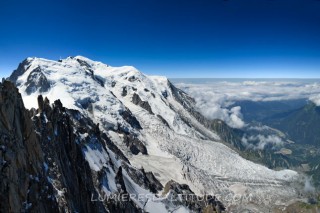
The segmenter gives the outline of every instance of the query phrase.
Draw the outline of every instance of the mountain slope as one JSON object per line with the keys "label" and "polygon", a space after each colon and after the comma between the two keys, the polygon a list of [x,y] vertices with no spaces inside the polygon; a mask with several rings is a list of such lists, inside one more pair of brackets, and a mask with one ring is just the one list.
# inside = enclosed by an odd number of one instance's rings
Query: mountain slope
{"label": "mountain slope", "polygon": [[[52,100],[60,99],[64,106],[68,108],[78,110],[86,117],[92,119],[111,140],[117,146],[122,150],[133,166],[138,167],[143,166],[146,171],[152,171],[163,185],[172,179],[180,183],[188,184],[192,190],[198,194],[221,194],[221,200],[230,207],[234,205],[240,207],[251,202],[258,206],[258,200],[272,194],[272,202],[258,207],[267,209],[269,205],[281,205],[286,202],[297,197],[298,190],[291,185],[300,177],[296,172],[288,170],[274,171],[241,158],[237,153],[221,143],[221,140],[217,133],[212,131],[207,122],[194,108],[194,102],[187,94],[173,86],[165,77],[147,76],[132,67],[113,67],[79,56],[57,61],[35,58],[29,58],[22,62],[10,78],[18,87],[28,108],[36,107],[36,99],[40,93]],[[246,196],[252,194],[256,197],[252,200],[245,200],[235,204],[228,199],[227,195],[238,196]]]}
{"label": "mountain slope", "polygon": [[284,112],[292,111],[296,109],[300,108],[306,104],[306,100],[304,99],[293,99],[295,100],[273,101],[238,101],[229,107],[231,108],[235,106],[240,106],[241,108],[241,112],[246,122],[260,122],[265,120],[277,114]]}
{"label": "mountain slope", "polygon": [[0,212],[21,212],[27,210],[31,207],[29,203],[33,203],[33,209],[38,212],[42,211],[51,212],[58,206],[54,201],[47,197],[54,189],[49,186],[43,191],[41,185],[48,184],[42,167],[44,160],[38,138],[32,127],[32,122],[28,114],[23,105],[22,98],[12,83],[5,82],[0,85],[0,172],[0,201]]}
{"label": "mountain slope", "polygon": [[306,144],[320,146],[320,135],[318,130],[320,129],[320,107],[316,106],[314,103],[310,102],[303,107],[286,113],[277,114],[266,120],[269,125],[279,129],[289,135],[291,139],[300,144]]}
{"label": "mountain slope", "polygon": [[[39,108],[29,111],[25,109],[20,95],[12,83],[5,81],[0,86],[0,121],[1,129],[0,134],[1,180],[0,187],[1,195],[0,212],[168,212],[172,211],[189,212],[197,212],[209,208],[213,211],[219,209],[224,211],[224,206],[212,195],[209,201],[199,197],[195,200],[177,199],[177,193],[187,197],[195,194],[190,190],[180,190],[189,188],[173,181],[168,183],[166,192],[161,195],[156,194],[163,188],[152,173],[134,168],[120,150],[110,140],[106,134],[102,133],[97,125],[77,111],[65,108],[58,99],[52,104],[40,95],[37,100]],[[174,204],[169,200],[177,200]]]}

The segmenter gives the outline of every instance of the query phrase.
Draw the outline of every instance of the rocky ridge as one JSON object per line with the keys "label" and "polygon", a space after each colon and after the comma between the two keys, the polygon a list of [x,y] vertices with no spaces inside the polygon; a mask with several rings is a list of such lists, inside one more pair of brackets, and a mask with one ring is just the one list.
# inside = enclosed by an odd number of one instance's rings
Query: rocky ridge
{"label": "rocky ridge", "polygon": [[[179,185],[173,186],[163,195],[157,194],[163,190],[162,185],[152,173],[133,167],[122,152],[92,120],[82,115],[79,111],[65,108],[59,99],[50,104],[49,99],[38,96],[38,109],[26,110],[21,97],[16,87],[10,81],[5,81],[0,84],[0,125],[1,129],[0,138],[1,181],[0,185],[1,199],[0,212],[132,212],[151,212],[155,208],[160,209],[160,212],[176,209],[187,211],[201,212],[204,208],[216,209],[217,201],[206,203],[201,202],[189,201],[174,203],[168,199],[168,195],[174,191]],[[148,199],[147,195],[153,195],[158,200]],[[224,209],[223,205],[219,202],[219,208]],[[181,194],[194,194],[189,191]],[[129,142],[135,139],[128,137]],[[142,196],[141,200],[136,198],[140,195]],[[197,208],[191,207],[197,204]]]}

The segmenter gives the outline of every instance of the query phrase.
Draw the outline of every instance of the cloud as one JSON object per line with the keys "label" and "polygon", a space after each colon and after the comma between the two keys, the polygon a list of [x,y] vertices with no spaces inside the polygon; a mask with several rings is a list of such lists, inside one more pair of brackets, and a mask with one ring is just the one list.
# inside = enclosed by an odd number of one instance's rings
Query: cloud
{"label": "cloud", "polygon": [[232,125],[233,125],[234,128],[243,128],[245,125],[244,121],[242,120],[241,107],[239,106],[237,106],[230,109],[231,114],[230,112],[229,116],[230,120],[231,121],[227,121]]}
{"label": "cloud", "polygon": [[305,192],[310,193],[314,193],[316,189],[315,188],[312,182],[312,178],[310,177],[305,177],[304,190]]}
{"label": "cloud", "polygon": [[249,81],[244,81],[232,80],[228,81],[210,80],[211,79],[200,82],[192,83],[175,82],[176,86],[182,89],[192,96],[196,101],[198,110],[209,119],[220,119],[224,121],[233,128],[242,128],[246,125],[242,118],[241,109],[240,107],[228,108],[237,101],[247,100],[254,101],[275,101],[301,99],[308,99],[320,106],[320,82],[307,80],[304,81],[300,80],[284,80],[274,81],[270,80],[256,81],[251,80]]}
{"label": "cloud", "polygon": [[232,104],[228,102],[227,96],[223,95],[216,95],[216,93],[209,90],[194,90],[192,89],[188,91],[191,96],[195,98],[197,105],[196,105],[199,111],[206,117],[210,119],[220,119],[224,121],[230,126],[234,128],[242,128],[246,125],[245,124],[242,119],[241,108],[242,107],[237,106],[230,109],[226,108],[227,105]]}
{"label": "cloud", "polygon": [[279,137],[275,135],[270,135],[266,136],[259,134],[258,135],[248,136],[250,137],[244,136],[243,137],[241,141],[244,146],[250,149],[258,150],[262,150],[268,147],[277,148],[275,147],[280,147],[284,145],[284,141]]}
{"label": "cloud", "polygon": [[318,95],[314,95],[309,98],[309,100],[313,102],[316,106],[320,106],[320,94],[316,94]]}
{"label": "cloud", "polygon": [[250,126],[249,125],[248,130],[258,131],[262,132],[260,131],[265,131],[270,130],[270,127],[269,127],[265,125],[260,125],[262,126]]}

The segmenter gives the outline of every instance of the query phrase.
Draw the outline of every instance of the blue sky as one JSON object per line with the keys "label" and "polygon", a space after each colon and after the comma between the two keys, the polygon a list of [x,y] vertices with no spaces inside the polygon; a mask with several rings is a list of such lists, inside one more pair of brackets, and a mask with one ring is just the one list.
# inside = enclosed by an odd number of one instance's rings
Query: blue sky
{"label": "blue sky", "polygon": [[316,0],[193,0],[93,0],[87,1],[77,0],[27,0],[0,0],[0,76],[8,76],[24,58],[31,56],[47,58],[55,60],[69,56],[82,55],[114,66],[131,65],[148,74],[159,75],[165,75],[169,77],[256,77],[288,77],[292,78],[301,77],[307,78],[320,77],[320,1]]}

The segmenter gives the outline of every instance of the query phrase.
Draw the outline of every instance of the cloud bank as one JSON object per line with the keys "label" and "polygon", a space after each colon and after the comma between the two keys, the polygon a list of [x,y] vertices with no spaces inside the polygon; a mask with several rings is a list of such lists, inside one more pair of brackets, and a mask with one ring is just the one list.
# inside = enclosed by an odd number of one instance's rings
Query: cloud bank
{"label": "cloud bank", "polygon": [[284,145],[284,141],[279,137],[275,135],[271,135],[265,136],[266,135],[257,134],[259,135],[249,136],[250,137],[244,136],[241,141],[244,146],[250,149],[258,150],[262,150],[268,147],[274,148],[283,146]]}
{"label": "cloud bank", "polygon": [[310,177],[305,177],[304,190],[305,192],[310,193],[314,193],[316,190],[312,182],[312,178]]}
{"label": "cloud bank", "polygon": [[230,126],[236,128],[242,128],[246,126],[245,122],[243,120],[240,107],[238,106],[229,109],[231,105],[238,101],[248,100],[253,101],[275,101],[286,100],[303,99],[310,100],[320,107],[320,80],[281,80],[275,81],[275,80],[243,81],[235,80],[221,81],[213,79],[209,80],[206,79],[201,81],[196,79],[196,82],[180,80],[174,81],[176,86],[187,92],[190,95],[196,100],[198,110],[207,117],[211,119],[220,119],[226,122]]}
{"label": "cloud bank", "polygon": [[313,102],[315,104],[317,105],[315,106],[320,106],[320,94],[316,94],[318,95],[314,95],[310,96],[309,100]]}

